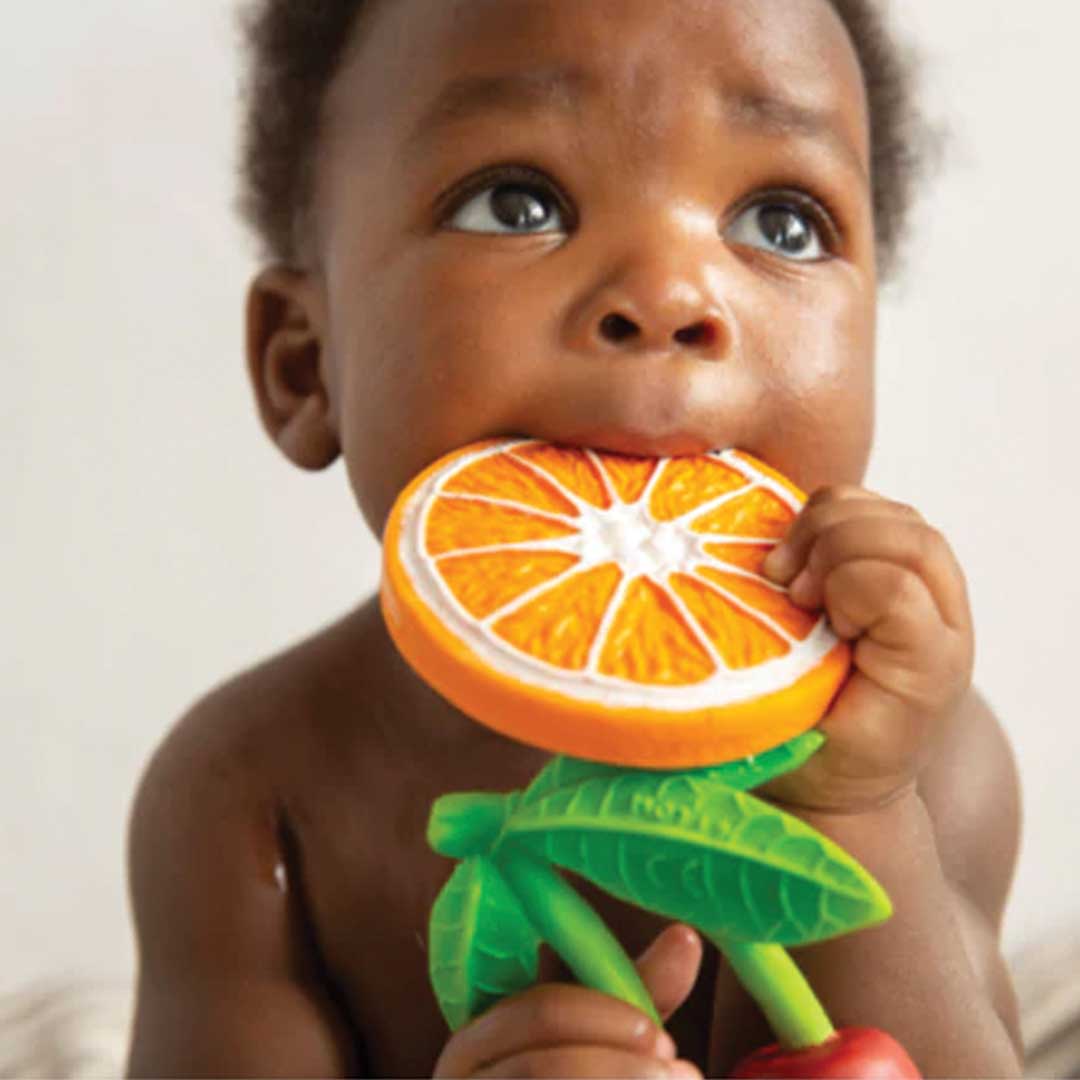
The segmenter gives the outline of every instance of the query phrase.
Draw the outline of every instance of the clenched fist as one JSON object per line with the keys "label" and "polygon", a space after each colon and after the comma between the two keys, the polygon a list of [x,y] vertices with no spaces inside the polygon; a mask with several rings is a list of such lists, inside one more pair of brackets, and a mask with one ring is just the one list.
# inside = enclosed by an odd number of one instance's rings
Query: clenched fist
{"label": "clenched fist", "polygon": [[[642,1012],[608,995],[573,984],[543,984],[506,999],[454,1034],[436,1064],[435,1077],[620,1077],[651,1078],[702,1076],[692,1063],[678,1060],[675,1043]],[[696,932],[683,924],[670,925],[635,963],[661,1017],[665,1020],[684,1002],[694,986],[702,958],[702,941]]]}
{"label": "clenched fist", "polygon": [[803,768],[764,787],[761,794],[803,808],[847,813],[881,805],[913,786],[918,772],[970,686],[973,663],[973,633],[964,575],[947,541],[913,509],[856,487],[829,487],[815,492],[763,566],[772,581],[789,587],[792,602],[809,610],[825,610],[836,635],[853,643],[854,670],[819,727],[829,741]]}

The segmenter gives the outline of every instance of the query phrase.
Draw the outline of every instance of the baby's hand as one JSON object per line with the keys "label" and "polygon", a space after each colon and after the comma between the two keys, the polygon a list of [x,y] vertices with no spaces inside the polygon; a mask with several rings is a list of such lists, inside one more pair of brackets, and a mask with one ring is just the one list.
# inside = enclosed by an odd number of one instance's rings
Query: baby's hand
{"label": "baby's hand", "polygon": [[[504,1000],[452,1036],[435,1067],[435,1077],[701,1077],[700,1072],[688,1062],[678,1060],[674,1041],[639,1010],[611,996],[576,985],[546,983]],[[666,928],[635,964],[661,1016],[666,1020],[685,1000],[694,986],[702,956],[702,942],[696,932],[680,923]]]}
{"label": "baby's hand", "polygon": [[854,671],[819,727],[829,741],[804,767],[761,788],[761,794],[808,809],[844,812],[879,806],[914,785],[917,774],[945,725],[970,686],[973,662],[973,634],[964,576],[947,541],[912,509],[855,487],[831,487],[816,491],[793,523],[786,538],[767,558],[764,570],[775,582],[789,586],[793,602],[809,609],[825,609],[836,635],[854,643]]}

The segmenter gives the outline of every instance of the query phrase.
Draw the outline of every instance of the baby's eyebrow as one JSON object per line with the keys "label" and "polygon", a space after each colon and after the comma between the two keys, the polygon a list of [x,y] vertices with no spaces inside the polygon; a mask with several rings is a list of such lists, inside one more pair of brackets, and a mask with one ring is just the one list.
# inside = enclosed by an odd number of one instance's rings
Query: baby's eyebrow
{"label": "baby's eyebrow", "polygon": [[[497,111],[516,115],[543,110],[555,110],[570,116],[576,113],[582,100],[598,96],[602,83],[594,73],[579,66],[554,66],[525,71],[465,75],[445,85],[421,114],[404,143],[408,154],[420,152],[435,136],[450,127],[478,115]],[[728,122],[738,130],[777,137],[794,136],[825,142],[847,162],[868,188],[869,181],[864,164],[832,111],[799,103],[775,95],[742,88],[721,88],[718,82],[717,93]]]}
{"label": "baby's eyebrow", "polygon": [[427,142],[443,129],[479,114],[498,110],[513,113],[533,111],[543,108],[554,109],[570,114],[574,112],[582,99],[596,96],[599,88],[595,76],[583,68],[575,66],[560,66],[487,75],[475,74],[463,76],[445,85],[423,112],[408,138],[407,145],[410,149]]}

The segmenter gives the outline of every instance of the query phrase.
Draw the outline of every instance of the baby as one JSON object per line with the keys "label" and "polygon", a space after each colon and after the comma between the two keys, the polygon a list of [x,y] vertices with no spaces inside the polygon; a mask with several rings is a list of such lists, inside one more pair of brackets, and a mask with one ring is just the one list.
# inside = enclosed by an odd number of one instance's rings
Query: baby
{"label": "baby", "polygon": [[[914,160],[904,136],[911,113],[904,65],[869,0],[259,0],[248,21],[254,63],[246,141],[244,210],[263,240],[267,266],[252,283],[247,310],[247,359],[260,416],[272,440],[295,466],[319,471],[343,456],[356,506],[379,537],[396,496],[419,470],[451,450],[485,437],[524,435],[632,454],[688,454],[735,445],[772,464],[813,495],[765,571],[854,644],[855,670],[823,723],[828,744],[807,766],[764,792],[855,856],[889,891],[897,913],[885,925],[793,954],[837,1026],[870,1025],[895,1035],[927,1076],[1020,1075],[1017,1013],[998,938],[1018,845],[1019,794],[1012,754],[997,720],[971,685],[973,634],[963,575],[946,541],[911,508],[861,488],[872,441],[876,291],[897,250]],[[210,692],[172,729],[142,777],[130,825],[130,875],[140,958],[132,1075],[725,1076],[741,1056],[773,1040],[756,1006],[696,932],[581,888],[636,962],[670,1035],[629,1005],[576,984],[546,951],[539,982],[450,1036],[427,980],[426,929],[431,905],[452,867],[424,842],[429,806],[442,792],[523,787],[549,757],[477,725],[423,684],[395,653],[373,597],[337,624]]]}

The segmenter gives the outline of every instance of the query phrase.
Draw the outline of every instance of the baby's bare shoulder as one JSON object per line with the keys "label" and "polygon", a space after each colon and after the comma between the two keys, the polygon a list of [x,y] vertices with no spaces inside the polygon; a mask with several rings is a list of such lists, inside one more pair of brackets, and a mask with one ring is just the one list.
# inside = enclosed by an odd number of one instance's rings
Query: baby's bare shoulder
{"label": "baby's bare shoulder", "polygon": [[188,764],[202,768],[212,765],[241,771],[252,781],[273,774],[282,756],[295,763],[306,743],[329,737],[338,717],[377,703],[380,696],[379,666],[367,645],[366,627],[373,615],[370,603],[293,645],[221,681],[196,700],[168,730],[155,757],[168,759],[176,769]]}
{"label": "baby's bare shoulder", "polygon": [[346,620],[223,683],[200,699],[171,727],[144,770],[129,821],[129,882],[139,948],[140,975],[129,1073],[136,1075],[268,1075],[277,1068],[294,1075],[345,1075],[354,1069],[358,1043],[348,1013],[333,998],[311,944],[310,919],[297,889],[290,887],[289,804],[315,784],[317,745],[326,742],[335,711],[349,706],[327,687],[348,691],[332,661],[344,653],[351,620]]}

